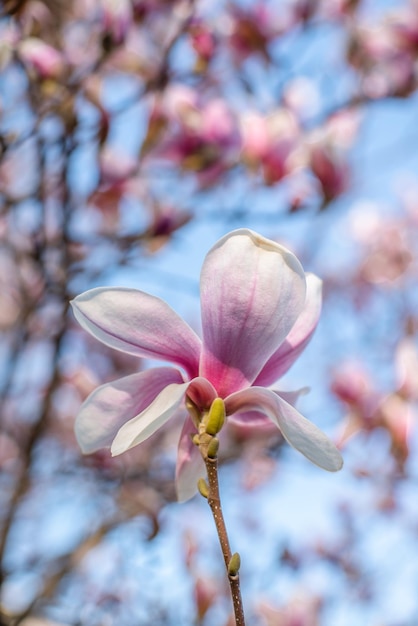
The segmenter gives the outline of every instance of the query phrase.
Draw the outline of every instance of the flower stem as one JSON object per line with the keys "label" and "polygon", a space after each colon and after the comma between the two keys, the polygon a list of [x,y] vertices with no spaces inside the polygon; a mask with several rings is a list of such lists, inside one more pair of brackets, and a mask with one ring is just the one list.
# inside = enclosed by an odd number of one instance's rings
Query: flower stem
{"label": "flower stem", "polygon": [[205,457],[205,462],[207,473],[209,490],[207,498],[214,520],[224,560],[230,586],[233,605],[234,609],[236,626],[245,626],[245,620],[241,595],[239,575],[238,572],[230,572],[230,566],[232,555],[225,523],[223,515],[219,492],[218,469],[218,463],[217,458],[213,458]]}

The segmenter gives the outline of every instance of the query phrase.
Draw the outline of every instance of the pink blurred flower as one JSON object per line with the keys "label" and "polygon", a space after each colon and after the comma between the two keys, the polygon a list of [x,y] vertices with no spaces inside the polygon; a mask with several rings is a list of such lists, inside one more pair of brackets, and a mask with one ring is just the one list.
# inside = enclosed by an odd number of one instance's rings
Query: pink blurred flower
{"label": "pink blurred flower", "polygon": [[347,151],[352,144],[357,134],[360,119],[355,111],[344,111],[329,118],[324,127],[314,131],[307,142],[308,158],[308,163],[320,184],[325,204],[337,198],[348,188],[350,172],[346,156]]}
{"label": "pink blurred flower", "polygon": [[57,50],[48,44],[35,37],[29,37],[18,44],[18,53],[23,63],[34,69],[38,73],[41,78],[58,78],[61,74],[65,66],[63,55]]}
{"label": "pink blurred flower", "polygon": [[355,239],[364,247],[364,258],[358,269],[358,280],[369,285],[379,285],[387,288],[396,287],[400,281],[405,280],[410,273],[414,263],[413,250],[414,252],[415,229],[409,220],[397,220],[390,217],[383,217],[377,207],[361,204],[353,214],[351,220],[351,226]]}
{"label": "pink blurred flower", "polygon": [[[220,99],[214,99],[207,102],[201,102],[196,91],[186,87],[175,85],[166,91],[163,98],[153,110],[153,115],[156,120],[155,130],[163,129],[166,137],[157,145],[156,154],[187,170],[197,172],[201,183],[209,184],[215,182],[219,176],[229,168],[237,142],[237,132],[234,119],[226,103]],[[151,126],[146,140],[148,150],[151,146],[149,135],[156,135]]]}
{"label": "pink blurred flower", "polygon": [[415,56],[418,52],[418,19],[416,3],[414,7],[412,3],[408,6],[403,7],[388,17],[388,24],[393,34],[395,40],[400,48],[411,51]]}
{"label": "pink blurred flower", "polygon": [[206,576],[205,578],[197,577],[194,586],[194,593],[198,620],[201,624],[207,613],[214,603],[219,595],[219,582]]}
{"label": "pink blurred flower", "polygon": [[[113,455],[120,454],[144,441],[171,418],[188,398],[202,413],[208,410],[215,398],[224,398],[227,418],[258,423],[270,420],[278,427],[287,441],[314,463],[330,471],[337,471],[343,465],[340,454],[332,442],[315,426],[296,411],[283,394],[268,387],[288,370],[307,344],[318,322],[321,298],[321,282],[315,275],[306,275],[296,257],[284,247],[249,230],[241,229],[227,234],[208,252],[202,268],[200,284],[201,292],[203,340],[162,300],[137,290],[118,288],[96,288],[79,295],[72,303],[75,315],[82,327],[108,346],[137,356],[163,360],[181,368],[167,366],[146,370],[101,386],[86,399],[76,420],[76,435],[83,452],[88,453],[109,446]],[[202,470],[203,462],[199,451],[190,438],[196,428],[191,418],[187,416],[180,439],[177,472],[177,488],[180,501],[192,497],[196,491],[196,481]]]}
{"label": "pink blurred flower", "polygon": [[204,71],[214,55],[215,54],[216,44],[214,35],[206,24],[199,20],[195,20],[190,29],[191,44],[198,56],[196,67],[196,71]]}
{"label": "pink blurred flower", "polygon": [[132,15],[132,6],[130,0],[102,0],[102,27],[105,33],[109,35],[113,44],[118,45],[124,41],[131,25],[133,16]]}
{"label": "pink blurred flower", "polygon": [[393,393],[384,398],[379,408],[378,419],[379,417],[379,424],[387,430],[390,437],[392,454],[397,461],[401,469],[409,455],[409,442],[412,424],[415,413],[411,404],[403,398],[397,393]]}
{"label": "pink blurred flower", "polygon": [[409,446],[411,434],[418,417],[417,407],[418,397],[418,351],[416,343],[411,337],[406,337],[398,344],[395,355],[395,364],[397,383],[397,389],[382,400],[378,413],[382,426],[388,430],[391,440],[392,453],[402,468],[409,455]]}
{"label": "pink blurred flower", "polygon": [[242,62],[251,55],[255,53],[259,53],[267,60],[269,60],[268,43],[284,30],[288,25],[288,19],[283,18],[280,23],[275,14],[263,2],[259,2],[247,10],[234,4],[229,16],[232,21],[230,25],[230,35],[229,42],[234,58],[238,62]]}
{"label": "pink blurred flower", "polygon": [[376,389],[375,385],[360,363],[345,363],[334,375],[331,389],[335,395],[347,405],[349,410],[343,422],[338,444],[342,446],[355,434],[360,432],[367,433],[373,432],[377,428],[382,428],[387,432],[390,441],[392,455],[402,471],[409,454],[409,445],[412,428],[417,419],[418,384],[417,380],[418,354],[417,346],[412,338],[408,337],[400,341],[396,349],[395,360],[396,385],[394,390],[388,393]]}
{"label": "pink blurred flower", "polygon": [[338,438],[338,445],[343,447],[351,437],[361,431],[371,432],[377,425],[376,414],[383,396],[375,389],[372,379],[368,373],[360,362],[346,361],[333,373],[331,384],[331,389],[335,396],[348,406],[348,412],[341,425],[340,434]]}
{"label": "pink blurred flower", "polygon": [[343,193],[348,188],[349,174],[349,170],[345,161],[329,146],[319,143],[311,147],[310,158],[310,163],[311,169],[320,183],[325,203],[332,201]]}
{"label": "pink blurred flower", "polygon": [[400,19],[400,13],[375,25],[361,25],[353,29],[348,52],[348,60],[362,75],[362,89],[366,96],[372,98],[380,98],[390,96],[396,96],[400,97],[409,95],[415,87],[415,39],[417,35],[417,20],[411,17]]}
{"label": "pink blurred flower", "polygon": [[263,624],[266,626],[319,626],[320,622],[321,602],[320,598],[301,595],[295,597],[285,606],[279,609],[264,602],[259,605],[257,613],[263,618]]}
{"label": "pink blurred flower", "polygon": [[255,112],[248,113],[243,116],[241,123],[242,159],[250,168],[255,169],[261,167],[266,184],[272,184],[282,179],[291,171],[293,166],[291,158],[298,144],[299,138],[299,128],[295,117],[293,113],[283,108],[277,110],[268,116],[263,116]]}
{"label": "pink blurred flower", "polygon": [[418,401],[418,348],[416,343],[411,337],[407,337],[398,344],[395,358],[397,379],[399,393],[405,398],[412,401]]}
{"label": "pink blurred flower", "polygon": [[356,362],[348,361],[340,366],[338,370],[334,373],[332,383],[332,390],[337,397],[349,405],[358,409],[365,413],[369,413],[376,408],[376,393],[370,377],[361,364]]}
{"label": "pink blurred flower", "polygon": [[152,252],[159,250],[168,241],[175,231],[179,229],[190,221],[192,217],[191,213],[187,211],[179,209],[172,205],[154,203],[151,208],[152,212],[151,222],[144,235],[147,245],[147,249]]}

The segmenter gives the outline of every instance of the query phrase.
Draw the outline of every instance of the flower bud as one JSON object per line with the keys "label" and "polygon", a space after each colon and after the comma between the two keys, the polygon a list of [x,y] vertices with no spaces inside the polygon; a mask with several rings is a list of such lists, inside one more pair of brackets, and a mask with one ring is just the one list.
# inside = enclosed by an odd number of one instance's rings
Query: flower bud
{"label": "flower bud", "polygon": [[241,562],[240,561],[240,557],[239,553],[234,553],[231,558],[228,565],[228,575],[233,577],[237,575],[239,571]]}
{"label": "flower bud", "polygon": [[206,424],[205,429],[208,434],[212,435],[216,435],[221,429],[225,421],[225,405],[223,400],[219,397],[214,399],[211,406],[206,420]]}
{"label": "flower bud", "polygon": [[215,459],[217,456],[218,451],[219,447],[219,441],[217,438],[213,437],[209,443],[207,447],[207,457],[211,459]]}
{"label": "flower bud", "polygon": [[198,481],[197,485],[199,493],[205,498],[208,498],[209,492],[209,488],[204,478],[200,478]]}

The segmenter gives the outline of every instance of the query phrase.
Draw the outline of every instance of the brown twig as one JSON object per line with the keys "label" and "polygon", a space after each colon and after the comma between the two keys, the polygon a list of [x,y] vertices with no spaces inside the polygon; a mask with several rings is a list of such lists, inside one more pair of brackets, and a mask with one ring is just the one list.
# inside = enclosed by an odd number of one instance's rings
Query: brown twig
{"label": "brown twig", "polygon": [[241,594],[239,574],[230,571],[230,567],[232,556],[228,535],[222,509],[219,491],[218,470],[218,463],[217,458],[212,458],[206,457],[205,462],[207,473],[209,490],[207,498],[214,520],[228,576],[235,616],[236,626],[245,626],[245,620]]}

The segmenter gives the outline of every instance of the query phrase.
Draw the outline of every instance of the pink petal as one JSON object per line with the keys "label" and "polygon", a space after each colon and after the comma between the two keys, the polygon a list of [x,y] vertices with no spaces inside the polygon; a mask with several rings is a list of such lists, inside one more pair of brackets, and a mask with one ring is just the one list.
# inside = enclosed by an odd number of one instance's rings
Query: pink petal
{"label": "pink petal", "polygon": [[209,251],[204,262],[201,275],[202,322],[204,336],[200,373],[212,383],[221,397],[251,384],[272,354],[285,339],[303,309],[306,288],[304,271],[295,256],[283,247],[249,230],[239,229],[225,236]]}
{"label": "pink petal", "polygon": [[289,444],[295,448],[315,464],[329,471],[338,471],[343,466],[343,460],[336,446],[312,423],[305,418],[292,406],[271,390],[259,387],[252,387],[233,394],[224,400],[228,415],[243,411],[249,411],[253,410],[265,413],[278,427]]}
{"label": "pink petal", "polygon": [[176,471],[176,484],[178,501],[183,502],[193,497],[197,491],[197,483],[199,478],[206,476],[206,471],[204,462],[197,446],[192,441],[192,437],[197,431],[197,430],[189,416],[184,424],[179,443]]}
{"label": "pink petal", "polygon": [[103,343],[113,348],[138,356],[169,361],[183,367],[190,377],[197,375],[201,341],[192,330],[165,302],[158,298],[137,290],[122,288],[96,288],[77,296],[72,302],[75,317],[82,327]]}
{"label": "pink petal", "polygon": [[179,371],[172,368],[163,367],[148,370],[125,377],[99,387],[87,398],[81,407],[75,423],[75,431],[77,440],[84,454],[93,453],[100,448],[110,447],[116,434],[123,424],[145,409],[168,384],[183,382],[182,376]]}
{"label": "pink petal", "polygon": [[113,441],[111,448],[112,456],[119,455],[142,442],[148,438],[168,421],[179,407],[183,401],[186,390],[190,383],[186,382],[181,384],[170,384],[164,388],[149,406],[122,426],[117,433]]}
{"label": "pink petal", "polygon": [[211,383],[202,377],[198,377],[192,380],[187,391],[187,395],[198,408],[202,411],[208,410],[210,407],[213,401],[217,396],[217,392]]}
{"label": "pink petal", "polygon": [[319,278],[312,274],[306,274],[306,281],[307,290],[304,308],[283,343],[269,359],[254,382],[255,386],[268,386],[272,384],[285,374],[302,352],[310,340],[315,330],[319,320],[321,310],[322,298],[322,282]]}

